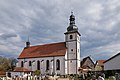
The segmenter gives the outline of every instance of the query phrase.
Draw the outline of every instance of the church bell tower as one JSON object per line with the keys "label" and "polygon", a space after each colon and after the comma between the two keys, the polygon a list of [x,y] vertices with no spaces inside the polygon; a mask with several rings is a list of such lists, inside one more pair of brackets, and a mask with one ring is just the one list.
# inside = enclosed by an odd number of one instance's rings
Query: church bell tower
{"label": "church bell tower", "polygon": [[75,15],[74,17],[73,12],[71,12],[70,19],[69,18],[70,22],[69,25],[67,29],[67,32],[63,34],[65,34],[65,40],[67,49],[66,60],[66,72],[64,73],[69,74],[78,74],[78,69],[80,66],[80,36],[81,36],[78,30],[78,28],[75,24]]}

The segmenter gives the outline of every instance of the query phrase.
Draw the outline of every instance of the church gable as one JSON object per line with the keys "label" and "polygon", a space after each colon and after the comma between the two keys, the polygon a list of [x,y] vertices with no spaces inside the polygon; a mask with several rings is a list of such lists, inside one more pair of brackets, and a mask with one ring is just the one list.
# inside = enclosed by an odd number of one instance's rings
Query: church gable
{"label": "church gable", "polygon": [[33,58],[44,57],[57,56],[65,56],[66,51],[65,42],[62,42],[58,43],[49,44],[41,45],[33,46],[26,48],[24,48],[22,52],[19,56],[18,59],[23,58]]}

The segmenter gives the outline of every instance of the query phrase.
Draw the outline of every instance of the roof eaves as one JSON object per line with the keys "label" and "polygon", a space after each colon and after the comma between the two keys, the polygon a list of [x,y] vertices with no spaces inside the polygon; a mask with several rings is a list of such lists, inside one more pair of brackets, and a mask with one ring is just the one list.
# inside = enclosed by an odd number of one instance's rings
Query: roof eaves
{"label": "roof eaves", "polygon": [[52,57],[61,56],[65,56],[63,55],[58,55],[54,56],[44,56],[38,57],[40,56],[36,57],[28,57],[16,58],[18,59],[22,59],[27,58],[25,59],[30,58],[39,58],[43,57],[41,58],[46,57]]}

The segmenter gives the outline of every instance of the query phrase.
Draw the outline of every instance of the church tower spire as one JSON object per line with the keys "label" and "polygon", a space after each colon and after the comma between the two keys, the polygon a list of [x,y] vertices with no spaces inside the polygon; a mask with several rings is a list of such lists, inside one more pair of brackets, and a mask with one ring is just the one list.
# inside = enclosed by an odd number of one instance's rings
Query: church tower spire
{"label": "church tower spire", "polygon": [[71,12],[71,15],[69,21],[70,19],[70,25],[75,25],[75,15],[74,17],[73,12]]}
{"label": "church tower spire", "polygon": [[73,12],[71,12],[70,18],[69,21],[70,19],[69,28],[68,26],[67,31],[78,31],[78,29],[76,25],[75,24],[75,15],[74,17]]}
{"label": "church tower spire", "polygon": [[65,34],[65,39],[67,50],[66,58],[66,62],[65,66],[67,70],[66,69],[66,74],[78,74],[79,73],[78,70],[80,67],[80,36],[81,36],[78,30],[78,28],[75,24],[75,15],[74,17],[73,12],[71,12],[70,19],[69,18],[70,22],[69,25],[67,28],[67,32],[63,34]]}

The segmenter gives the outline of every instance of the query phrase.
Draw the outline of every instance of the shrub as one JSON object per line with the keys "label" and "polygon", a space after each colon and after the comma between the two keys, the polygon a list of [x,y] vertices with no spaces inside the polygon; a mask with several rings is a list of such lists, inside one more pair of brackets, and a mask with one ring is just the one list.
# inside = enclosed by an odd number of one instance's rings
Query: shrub
{"label": "shrub", "polygon": [[35,73],[33,74],[39,76],[41,74],[40,70],[36,70],[32,73]]}

